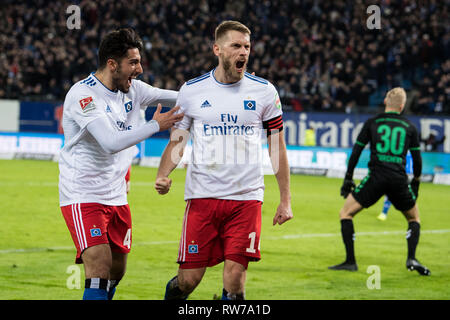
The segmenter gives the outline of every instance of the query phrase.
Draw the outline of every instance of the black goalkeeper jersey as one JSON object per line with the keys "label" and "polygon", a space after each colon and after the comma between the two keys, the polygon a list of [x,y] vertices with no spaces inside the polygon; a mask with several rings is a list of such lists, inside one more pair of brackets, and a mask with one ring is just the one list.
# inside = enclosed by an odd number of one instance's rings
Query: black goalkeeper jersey
{"label": "black goalkeeper jersey", "polygon": [[[407,119],[399,114],[387,112],[378,115],[367,120],[357,138],[356,145],[363,148],[369,142],[371,154],[368,166],[371,171],[382,171],[387,174],[406,176],[405,166],[406,164],[406,156],[409,149],[413,156],[413,160],[418,157],[420,160],[420,149],[418,132],[414,125]],[[419,161],[413,161],[415,169],[419,169],[417,166]]]}

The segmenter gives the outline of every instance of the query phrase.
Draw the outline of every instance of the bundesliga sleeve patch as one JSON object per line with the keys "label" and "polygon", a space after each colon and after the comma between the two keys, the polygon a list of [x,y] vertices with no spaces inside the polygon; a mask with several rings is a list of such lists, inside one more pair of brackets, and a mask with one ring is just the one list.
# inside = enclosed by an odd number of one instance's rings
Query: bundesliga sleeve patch
{"label": "bundesliga sleeve patch", "polygon": [[95,109],[95,105],[93,102],[93,98],[91,97],[86,97],[88,98],[84,98],[79,101],[82,111],[85,112]]}
{"label": "bundesliga sleeve patch", "polygon": [[277,92],[275,94],[275,104],[274,104],[276,108],[281,110],[282,107],[281,102],[281,101]]}
{"label": "bundesliga sleeve patch", "polygon": [[272,131],[276,130],[280,133],[283,129],[283,120],[281,115],[276,117],[275,117],[266,121],[263,121],[263,129],[266,129],[267,131],[267,135],[269,136],[272,132]]}

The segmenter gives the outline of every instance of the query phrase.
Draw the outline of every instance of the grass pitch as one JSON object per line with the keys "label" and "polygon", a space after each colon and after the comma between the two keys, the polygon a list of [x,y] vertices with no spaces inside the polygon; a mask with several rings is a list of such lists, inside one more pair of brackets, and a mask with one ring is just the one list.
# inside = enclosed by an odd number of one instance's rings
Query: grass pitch
{"label": "grass pitch", "polygon": [[[376,205],[358,214],[354,221],[356,234],[355,248],[359,272],[331,271],[326,267],[344,261],[344,247],[341,239],[338,212],[344,201],[339,195],[340,179],[292,175],[291,180],[292,204],[295,218],[281,226],[272,227],[272,219],[278,204],[279,193],[274,176],[266,176],[265,201],[263,207],[262,238],[261,242],[262,260],[249,266],[245,297],[250,300],[359,299],[450,299],[450,187],[422,183],[418,202],[421,215],[422,232],[417,252],[417,258],[431,270],[432,275],[427,278],[406,270],[406,219],[392,207],[387,221],[381,222],[376,219],[382,208],[382,198]],[[58,168],[56,163],[44,161],[4,160],[0,162],[0,219],[0,299],[81,299],[84,285],[83,267],[74,266],[75,249],[59,208],[58,199]],[[175,170],[171,177],[173,181],[171,192],[162,197],[153,190],[156,169],[134,166],[132,172],[132,183],[129,199],[133,220],[133,246],[129,256],[127,272],[118,289],[114,299],[144,299],[157,300],[162,299],[167,281],[177,273],[176,259],[185,205],[183,199],[185,170]],[[202,282],[190,298],[194,300],[211,300],[214,294],[221,294],[223,264],[208,269]],[[373,265],[379,270],[379,288],[369,289],[374,274],[370,272]]]}

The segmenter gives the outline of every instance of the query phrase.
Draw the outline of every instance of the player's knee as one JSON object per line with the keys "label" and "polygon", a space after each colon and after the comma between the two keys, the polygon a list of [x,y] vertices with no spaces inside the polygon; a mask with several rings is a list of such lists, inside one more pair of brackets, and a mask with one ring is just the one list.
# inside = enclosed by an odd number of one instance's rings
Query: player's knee
{"label": "player's knee", "polygon": [[113,279],[117,280],[121,280],[125,274],[125,268],[121,267],[117,267],[113,266],[112,267],[110,270],[110,278]]}
{"label": "player's knee", "polygon": [[228,292],[233,293],[241,293],[244,291],[245,281],[245,270],[244,272],[240,270],[232,270],[224,275],[224,284]]}
{"label": "player's knee", "polygon": [[227,277],[235,281],[236,282],[238,282],[244,277],[245,273],[245,269],[241,268],[234,267],[226,271],[225,274]]}
{"label": "player's knee", "polygon": [[106,261],[99,260],[101,261],[92,262],[88,264],[84,263],[85,267],[85,272],[86,278],[97,278],[108,279],[110,276],[111,263],[109,263]]}
{"label": "player's knee", "polygon": [[185,293],[189,293],[193,291],[195,289],[202,279],[203,273],[189,272],[190,273],[179,274],[178,279],[178,285],[181,291]]}
{"label": "player's knee", "polygon": [[403,212],[403,213],[405,217],[408,222],[415,222],[420,223],[420,219],[418,215],[410,213],[411,212]]}
{"label": "player's knee", "polygon": [[127,258],[127,254],[121,254],[112,252],[112,265],[110,271],[110,277],[111,279],[120,280],[122,279],[124,275],[126,270]]}
{"label": "player's knee", "polygon": [[[238,263],[234,261],[227,260],[224,269],[224,278],[223,280],[225,288],[228,292],[235,293],[242,293],[244,289],[246,276],[246,264]],[[248,260],[247,263],[248,265]]]}
{"label": "player's knee", "polygon": [[86,278],[97,278],[108,279],[109,277],[112,266],[112,260],[111,253],[108,247],[95,246],[88,248],[83,252],[82,257],[85,269]]}
{"label": "player's knee", "polygon": [[349,210],[344,207],[344,208],[341,209],[339,213],[339,216],[341,220],[346,219],[352,219],[353,217],[353,216]]}
{"label": "player's knee", "polygon": [[181,281],[180,280],[178,285],[181,291],[185,293],[190,293],[196,288],[200,281],[200,280],[196,278],[192,278],[188,277],[190,278],[186,278]]}
{"label": "player's knee", "polygon": [[402,212],[408,222],[416,222],[420,223],[419,212],[417,205],[415,205],[410,209]]}

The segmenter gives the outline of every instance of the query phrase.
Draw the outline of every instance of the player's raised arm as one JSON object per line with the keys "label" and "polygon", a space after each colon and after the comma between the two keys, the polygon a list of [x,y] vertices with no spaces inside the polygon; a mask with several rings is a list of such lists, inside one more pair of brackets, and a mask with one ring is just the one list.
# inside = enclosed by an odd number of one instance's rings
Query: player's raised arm
{"label": "player's raised arm", "polygon": [[280,130],[273,130],[268,137],[269,154],[274,172],[278,183],[280,194],[280,202],[273,220],[273,225],[279,224],[280,225],[293,218],[293,215],[291,205],[290,180],[290,173],[284,136]]}
{"label": "player's raised arm", "polygon": [[165,89],[159,89],[158,87],[158,97],[156,101],[154,102],[159,103],[167,107],[174,107],[176,104],[178,93],[178,91],[171,90]]}
{"label": "player's raised arm", "polygon": [[181,160],[187,142],[189,137],[189,132],[185,130],[181,129],[174,128],[171,133],[170,140],[163,153],[161,159],[157,174],[155,183],[155,187],[156,191],[160,194],[165,194],[169,192],[172,180],[168,177],[171,172],[175,169]]}
{"label": "player's raised arm", "polygon": [[175,107],[178,95],[178,91],[158,88],[152,86],[144,82],[139,80],[135,80],[134,82],[140,101],[141,109],[145,109],[149,106],[153,106],[159,104],[161,104],[166,107]]}
{"label": "player's raised arm", "polygon": [[116,153],[132,146],[148,138],[157,132],[166,130],[172,127],[177,122],[183,119],[183,114],[180,113],[176,114],[179,108],[175,108],[165,113],[160,113],[162,107],[159,105],[152,120],[134,130],[120,131],[114,130],[110,125],[106,117],[100,117],[92,121],[87,125],[87,129],[103,149],[110,154]]}

